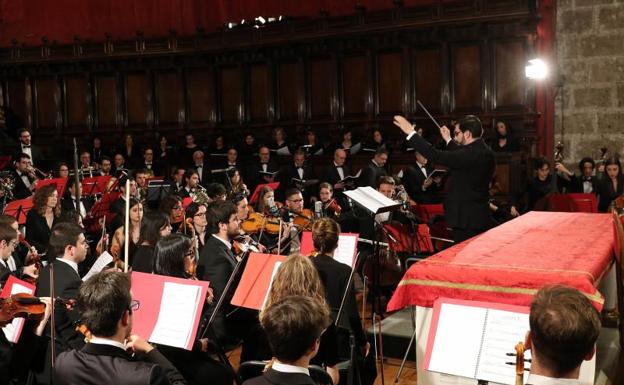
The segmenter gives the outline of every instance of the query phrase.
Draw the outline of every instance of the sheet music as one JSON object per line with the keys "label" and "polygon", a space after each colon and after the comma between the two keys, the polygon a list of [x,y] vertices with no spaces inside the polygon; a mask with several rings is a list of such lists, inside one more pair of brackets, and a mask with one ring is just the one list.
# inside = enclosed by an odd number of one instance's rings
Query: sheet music
{"label": "sheet music", "polygon": [[357,236],[353,235],[344,235],[340,234],[339,237],[337,248],[334,253],[334,259],[339,262],[347,265],[352,268],[353,266],[355,251],[357,244]]}
{"label": "sheet music", "polygon": [[358,143],[354,145],[349,150],[351,155],[353,155],[359,152],[362,146],[362,144],[360,143]]}
{"label": "sheet music", "polygon": [[460,376],[474,378],[477,366],[487,309],[445,303],[441,306],[439,318],[430,360],[427,370]]}
{"label": "sheet music", "polygon": [[200,299],[201,287],[194,285],[187,285],[170,282],[165,282],[162,297],[158,319],[150,337],[149,341],[165,345],[183,348],[187,347],[192,333],[197,310]]}
{"label": "sheet music", "polygon": [[[525,314],[495,309],[488,309],[487,323],[483,335],[483,339],[476,379],[499,383],[513,385],[515,384],[515,366],[504,364],[509,361],[515,361],[515,357],[507,357],[505,353],[514,352],[515,345],[519,342],[524,342],[526,333],[529,329],[529,315]],[[528,354],[530,351],[525,352],[525,358],[531,358]]]}
{"label": "sheet music", "polygon": [[[13,318],[13,321],[2,328],[2,332],[3,331],[7,340],[12,343],[17,343],[20,332],[24,325],[25,319],[21,317]],[[33,294],[33,290],[18,283],[14,283],[12,286],[10,295],[21,293]]]}
{"label": "sheet music", "polygon": [[276,154],[279,155],[291,155],[291,153],[287,145],[276,150]]}
{"label": "sheet music", "polygon": [[109,264],[113,261],[112,255],[105,250],[98,258],[94,263],[91,268],[86,275],[82,278],[83,282],[88,280],[92,276],[100,272]]}
{"label": "sheet music", "polygon": [[380,209],[391,207],[398,207],[400,204],[388,198],[376,190],[369,186],[361,187],[354,190],[344,192],[344,194],[372,212],[373,213],[378,213]]}
{"label": "sheet music", "polygon": [[263,310],[265,306],[268,299],[268,296],[272,286],[273,281],[278,270],[282,262],[278,261],[274,265],[271,277],[264,300],[262,306]]}

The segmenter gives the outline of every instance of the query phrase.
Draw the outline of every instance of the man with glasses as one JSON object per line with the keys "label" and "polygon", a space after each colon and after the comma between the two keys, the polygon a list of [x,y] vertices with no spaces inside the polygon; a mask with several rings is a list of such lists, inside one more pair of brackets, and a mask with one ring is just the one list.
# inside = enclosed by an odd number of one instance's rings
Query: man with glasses
{"label": "man with glasses", "polygon": [[258,153],[259,158],[259,162],[252,165],[247,178],[244,179],[250,181],[250,191],[254,191],[255,187],[259,184],[264,183],[271,183],[274,181],[279,168],[277,164],[271,159],[270,150],[267,146],[261,146]]}
{"label": "man with glasses", "polygon": [[0,286],[4,286],[8,278],[12,274],[11,270],[8,266],[8,262],[12,255],[14,251],[17,244],[17,234],[15,230],[10,225],[6,224],[0,224]]}
{"label": "man with glasses", "polygon": [[[185,380],[175,367],[155,348],[139,336],[132,334],[133,318],[133,311],[138,310],[140,304],[132,299],[130,291],[131,284],[129,276],[120,272],[106,271],[94,275],[81,286],[78,296],[78,306],[81,313],[81,321],[92,334],[90,342],[81,349],[75,349],[61,353],[57,358],[54,375],[54,384],[75,385],[87,383],[102,384],[108,383],[113,384],[129,383],[138,384],[186,384]],[[137,357],[132,357],[133,352]]]}
{"label": "man with glasses", "polygon": [[[444,200],[445,218],[446,222],[453,230],[453,238],[456,244],[490,229],[494,224],[489,208],[489,184],[493,177],[495,166],[494,154],[487,144],[482,139],[483,130],[480,120],[476,116],[468,115],[455,124],[454,130],[458,132],[454,139],[462,146],[453,151],[439,151],[415,132],[410,122],[403,117],[396,115],[393,122],[406,134],[410,146],[420,153],[432,163],[442,165],[449,168],[448,192]],[[444,126],[439,129],[442,136],[449,144],[450,140],[450,130]]]}

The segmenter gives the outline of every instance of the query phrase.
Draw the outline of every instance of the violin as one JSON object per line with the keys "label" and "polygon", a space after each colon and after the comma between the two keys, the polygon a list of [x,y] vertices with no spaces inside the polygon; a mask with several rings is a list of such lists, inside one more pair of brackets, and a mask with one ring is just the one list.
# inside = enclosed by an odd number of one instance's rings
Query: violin
{"label": "violin", "polygon": [[239,256],[248,251],[256,252],[260,252],[259,243],[253,240],[250,236],[246,235],[241,235],[234,238],[233,244],[235,255]]}
{"label": "violin", "polygon": [[[36,265],[35,266],[38,272],[42,270],[43,266],[41,259],[41,255],[37,253],[36,249],[27,242],[24,235],[20,233],[18,239],[19,243],[23,244],[29,251],[26,257],[24,262],[24,266]],[[38,278],[27,276],[23,277],[24,282],[25,281],[32,284],[36,284]]]}
{"label": "violin", "polygon": [[4,326],[12,322],[14,318],[21,317],[29,319],[41,319],[45,313],[46,305],[37,298],[30,294],[24,293],[18,293],[5,298],[0,298],[0,326]]}
{"label": "violin", "polygon": [[309,209],[304,209],[299,213],[295,213],[295,217],[293,221],[294,224],[302,230],[310,230],[313,218],[313,212]]}
{"label": "violin", "polygon": [[334,198],[331,199],[331,200],[326,203],[323,203],[323,210],[326,211],[332,212],[337,216],[341,214],[342,208]]}
{"label": "violin", "polygon": [[251,211],[247,219],[241,223],[241,228],[244,232],[248,234],[252,234],[257,233],[264,229],[264,232],[271,234],[278,234],[280,230],[280,222],[279,218],[258,213],[251,213]]}

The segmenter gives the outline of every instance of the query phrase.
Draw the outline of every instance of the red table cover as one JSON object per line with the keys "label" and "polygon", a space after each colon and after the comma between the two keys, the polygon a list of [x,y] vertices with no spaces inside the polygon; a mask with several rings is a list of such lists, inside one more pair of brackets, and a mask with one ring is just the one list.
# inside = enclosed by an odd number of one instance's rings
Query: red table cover
{"label": "red table cover", "polygon": [[615,240],[613,221],[611,214],[531,212],[480,235],[412,265],[404,275],[388,305],[388,312],[412,305],[431,307],[437,298],[444,297],[528,306],[536,292],[543,286],[549,284],[563,284],[577,288],[591,299],[600,311],[605,300],[596,288],[610,266],[613,255]]}

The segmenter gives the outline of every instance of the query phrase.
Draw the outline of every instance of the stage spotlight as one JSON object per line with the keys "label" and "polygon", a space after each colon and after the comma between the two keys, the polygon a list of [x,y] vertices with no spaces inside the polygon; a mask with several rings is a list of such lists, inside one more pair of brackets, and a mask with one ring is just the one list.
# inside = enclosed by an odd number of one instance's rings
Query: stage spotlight
{"label": "stage spotlight", "polygon": [[541,80],[545,79],[549,73],[547,64],[541,59],[538,58],[534,59],[528,60],[528,64],[525,68],[525,74],[527,78],[537,80]]}

